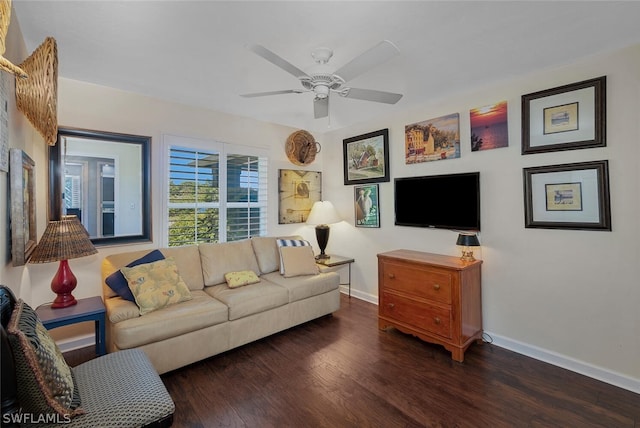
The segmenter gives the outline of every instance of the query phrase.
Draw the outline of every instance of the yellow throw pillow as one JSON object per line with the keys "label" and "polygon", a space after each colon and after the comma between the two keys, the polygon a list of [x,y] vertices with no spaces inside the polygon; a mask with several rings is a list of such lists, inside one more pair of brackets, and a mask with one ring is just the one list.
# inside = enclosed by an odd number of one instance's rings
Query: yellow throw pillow
{"label": "yellow throw pillow", "polygon": [[316,265],[313,250],[311,246],[300,246],[296,247],[280,247],[281,257],[284,268],[284,277],[293,277],[303,275],[315,275],[319,273],[318,265]]}
{"label": "yellow throw pillow", "polygon": [[188,300],[192,298],[191,294],[187,286],[179,274],[177,267],[173,258],[169,257],[165,259],[150,263],[143,264],[133,267],[124,267],[120,270],[125,277],[134,297],[136,302],[140,309],[140,315],[177,303]]}
{"label": "yellow throw pillow", "polygon": [[260,282],[260,278],[256,274],[256,273],[250,270],[246,270],[248,271],[229,272],[224,275],[226,281],[229,288],[235,288],[243,286]]}

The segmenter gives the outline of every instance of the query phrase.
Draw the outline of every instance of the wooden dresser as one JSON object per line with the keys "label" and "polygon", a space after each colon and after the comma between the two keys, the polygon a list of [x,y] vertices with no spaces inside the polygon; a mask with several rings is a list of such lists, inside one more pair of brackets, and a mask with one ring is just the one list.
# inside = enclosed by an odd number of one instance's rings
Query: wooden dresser
{"label": "wooden dresser", "polygon": [[411,334],[425,341],[442,345],[451,352],[454,360],[462,362],[464,358],[464,353],[474,340],[482,340],[481,275],[481,261],[465,262],[456,257],[428,253],[410,250],[396,250],[389,252],[378,254],[379,317],[379,328],[384,330],[392,326],[405,333]]}

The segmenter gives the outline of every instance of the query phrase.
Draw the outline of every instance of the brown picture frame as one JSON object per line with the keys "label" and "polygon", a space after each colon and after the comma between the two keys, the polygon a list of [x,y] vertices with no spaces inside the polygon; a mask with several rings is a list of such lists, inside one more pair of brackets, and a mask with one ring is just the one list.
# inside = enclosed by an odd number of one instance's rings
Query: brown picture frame
{"label": "brown picture frame", "polygon": [[11,210],[11,250],[13,267],[25,265],[35,248],[37,241],[35,196],[35,163],[23,150],[10,148],[10,176]]}
{"label": "brown picture frame", "polygon": [[600,77],[537,92],[528,94],[522,96],[522,155],[529,154],[600,147],[606,147],[606,76]]}
{"label": "brown picture frame", "polygon": [[569,229],[611,231],[611,222],[608,161],[604,160],[523,168],[525,216],[525,228]]}

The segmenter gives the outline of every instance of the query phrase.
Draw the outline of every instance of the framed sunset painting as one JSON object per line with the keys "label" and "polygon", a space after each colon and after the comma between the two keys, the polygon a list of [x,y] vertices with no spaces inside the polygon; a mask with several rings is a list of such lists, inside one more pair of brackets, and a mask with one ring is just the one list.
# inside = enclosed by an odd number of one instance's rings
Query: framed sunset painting
{"label": "framed sunset painting", "polygon": [[471,144],[471,150],[475,151],[499,148],[508,146],[508,132],[507,101],[502,101],[498,103],[476,108],[470,110]]}

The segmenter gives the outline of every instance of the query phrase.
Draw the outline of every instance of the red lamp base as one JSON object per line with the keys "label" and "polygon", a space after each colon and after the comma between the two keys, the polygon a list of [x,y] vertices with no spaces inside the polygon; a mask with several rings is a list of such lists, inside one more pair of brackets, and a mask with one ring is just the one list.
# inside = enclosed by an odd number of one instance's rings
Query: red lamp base
{"label": "red lamp base", "polygon": [[61,260],[58,271],[51,282],[51,290],[58,295],[51,305],[52,308],[62,308],[71,306],[77,304],[76,298],[72,295],[72,291],[76,288],[77,280],[70,268],[67,260]]}

